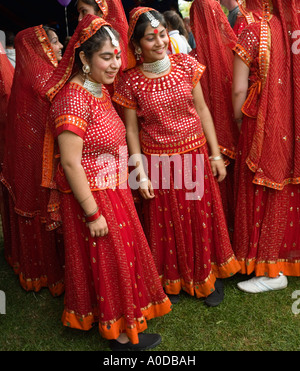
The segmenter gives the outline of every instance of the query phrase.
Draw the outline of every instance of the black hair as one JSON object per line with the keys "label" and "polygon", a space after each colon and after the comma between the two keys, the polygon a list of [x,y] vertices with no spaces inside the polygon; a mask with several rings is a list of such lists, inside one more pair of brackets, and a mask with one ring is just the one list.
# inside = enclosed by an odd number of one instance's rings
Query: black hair
{"label": "black hair", "polygon": [[[99,12],[102,14],[102,12],[100,8],[96,2],[95,0],[80,0],[84,3],[93,7],[95,15]],[[77,6],[78,0],[77,0],[75,4],[75,6]]]}
{"label": "black hair", "polygon": [[75,62],[80,69],[82,67],[82,63],[79,54],[82,50],[83,51],[87,60],[90,61],[94,53],[100,50],[103,46],[106,41],[107,40],[111,40],[111,38],[109,34],[105,29],[105,27],[109,28],[116,38],[118,41],[120,38],[119,33],[114,29],[107,25],[104,27],[102,27],[92,36],[87,40],[77,49],[76,48],[75,58]]}
{"label": "black hair", "polygon": [[[145,31],[150,22],[150,21],[144,12],[143,14],[141,14],[135,26],[134,31],[132,37],[132,41],[133,41],[138,44],[139,44],[140,40],[144,37]],[[149,12],[152,14],[166,29],[166,23],[164,17],[160,12],[154,10]]]}
{"label": "black hair", "polygon": [[47,35],[49,40],[50,40],[49,31],[54,31],[52,32],[56,33],[56,30],[53,28],[47,25],[43,25],[43,29],[44,29]]}

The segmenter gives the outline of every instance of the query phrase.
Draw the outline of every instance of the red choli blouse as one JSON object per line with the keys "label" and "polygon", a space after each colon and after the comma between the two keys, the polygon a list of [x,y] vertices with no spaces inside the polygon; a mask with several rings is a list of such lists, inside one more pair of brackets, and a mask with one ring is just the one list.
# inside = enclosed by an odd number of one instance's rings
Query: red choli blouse
{"label": "red choli blouse", "polygon": [[163,77],[151,78],[146,77],[138,67],[133,68],[125,72],[121,77],[116,87],[113,100],[123,106],[132,109],[136,109],[141,127],[141,141],[142,151],[147,154],[166,154],[171,155],[177,153],[183,153],[203,145],[206,141],[203,132],[201,122],[194,105],[192,91],[200,79],[206,67],[202,65],[192,57],[186,54],[175,54],[169,56],[171,63],[171,69],[169,73]]}
{"label": "red choli blouse", "polygon": [[[50,112],[50,119],[54,127],[54,136],[56,137],[66,130],[70,131],[78,135],[83,139],[82,162],[91,190],[97,190],[115,187],[127,179],[127,165],[128,161],[126,137],[126,131],[123,123],[114,108],[111,101],[108,91],[103,87],[103,96],[100,98],[96,98],[81,86],[75,83],[69,83],[59,92],[52,105]],[[71,190],[63,173],[62,167],[59,166],[56,176],[56,181],[60,190],[67,192]]]}

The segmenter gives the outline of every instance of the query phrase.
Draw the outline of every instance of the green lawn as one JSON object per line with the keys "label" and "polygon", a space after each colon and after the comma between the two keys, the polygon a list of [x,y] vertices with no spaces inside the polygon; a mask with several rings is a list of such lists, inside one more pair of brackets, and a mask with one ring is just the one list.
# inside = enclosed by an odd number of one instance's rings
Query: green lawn
{"label": "green lawn", "polygon": [[[159,332],[163,338],[163,342],[154,350],[163,351],[253,351],[293,351],[300,350],[300,314],[293,314],[292,309],[293,302],[292,293],[296,290],[300,290],[300,278],[289,277],[289,285],[287,289],[281,291],[250,295],[239,291],[236,287],[236,283],[245,277],[238,275],[226,281],[225,301],[217,308],[209,308],[200,300],[183,294],[180,302],[174,306],[173,311],[166,316],[149,321],[148,332]],[[6,293],[6,314],[0,314],[0,350],[7,351],[16,351],[20,350],[29,351],[86,351],[109,350],[106,340],[101,338],[96,327],[89,332],[85,332],[63,327],[61,321],[61,316],[63,308],[63,296],[54,299],[46,288],[37,293],[27,292],[22,289],[15,275],[4,259],[3,246],[0,250],[0,289]]]}

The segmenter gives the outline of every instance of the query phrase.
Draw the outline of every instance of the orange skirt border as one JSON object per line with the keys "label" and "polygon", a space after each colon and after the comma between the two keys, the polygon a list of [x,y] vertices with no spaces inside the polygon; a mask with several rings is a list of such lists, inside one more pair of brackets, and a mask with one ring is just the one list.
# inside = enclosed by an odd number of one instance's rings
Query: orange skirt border
{"label": "orange skirt border", "polygon": [[22,288],[26,291],[32,291],[37,292],[41,290],[43,288],[48,288],[50,292],[53,297],[59,296],[64,293],[65,286],[63,281],[58,282],[54,284],[49,285],[47,276],[42,276],[34,279],[26,278],[24,274],[20,272],[19,265],[18,263],[13,263],[11,257],[6,257],[6,259],[8,263],[13,269],[15,274],[18,275],[20,284]]}
{"label": "orange skirt border", "polygon": [[163,286],[167,294],[171,294],[175,295],[179,294],[181,290],[185,291],[187,293],[192,296],[196,296],[197,298],[206,297],[212,293],[215,289],[214,285],[217,278],[225,279],[231,277],[235,274],[240,271],[241,267],[239,263],[234,256],[229,261],[221,266],[219,266],[212,264],[212,268],[210,273],[205,281],[197,283],[191,282],[185,282],[182,278],[174,281],[164,280],[163,276],[160,277]]}
{"label": "orange skirt border", "polygon": [[139,342],[137,334],[147,329],[147,320],[162,316],[170,312],[172,305],[167,296],[166,299],[161,303],[151,305],[147,308],[142,310],[142,317],[135,320],[135,325],[128,327],[127,322],[124,317],[123,317],[109,324],[100,322],[97,316],[93,313],[83,316],[78,315],[72,311],[64,310],[62,317],[62,322],[64,326],[86,331],[90,330],[95,322],[98,322],[99,331],[102,337],[109,340],[118,338],[121,333],[126,333],[128,337],[133,344],[137,344]]}
{"label": "orange skirt border", "polygon": [[289,262],[284,260],[279,260],[276,262],[259,262],[254,259],[252,260],[245,260],[239,261],[240,266],[241,264],[241,269],[240,273],[249,275],[255,272],[255,276],[267,276],[272,278],[277,277],[281,273],[286,276],[296,276],[296,277],[300,276],[300,261],[293,262]]}

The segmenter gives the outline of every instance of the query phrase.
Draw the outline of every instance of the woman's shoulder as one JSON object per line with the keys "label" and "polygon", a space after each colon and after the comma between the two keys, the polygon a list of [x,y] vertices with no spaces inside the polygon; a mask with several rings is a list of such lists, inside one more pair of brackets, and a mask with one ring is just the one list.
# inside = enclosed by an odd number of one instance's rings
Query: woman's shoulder
{"label": "woman's shoulder", "polygon": [[[188,69],[194,66],[198,66],[197,67],[201,66],[199,62],[196,60],[195,56],[189,54],[183,53],[180,53],[176,54],[172,54],[169,56],[172,62],[173,61],[178,66],[185,69],[188,68]],[[205,68],[205,66],[202,67]]]}

